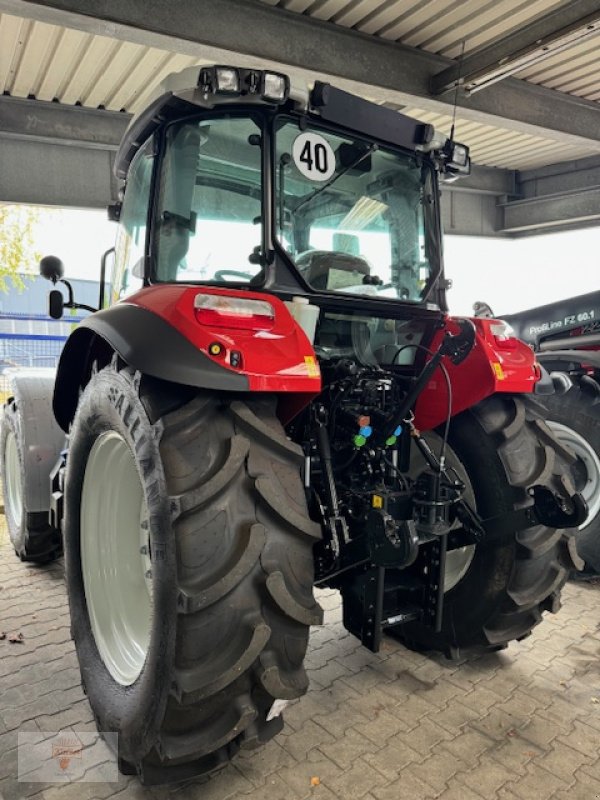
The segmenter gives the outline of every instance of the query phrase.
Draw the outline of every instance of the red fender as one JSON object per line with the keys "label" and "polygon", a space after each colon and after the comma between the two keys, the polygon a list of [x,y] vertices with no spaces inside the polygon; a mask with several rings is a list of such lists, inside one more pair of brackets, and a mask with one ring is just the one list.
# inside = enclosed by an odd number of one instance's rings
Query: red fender
{"label": "red fender", "polygon": [[[290,396],[280,398],[280,414],[282,420],[289,419],[321,391],[321,375],[315,351],[301,327],[293,318],[283,301],[271,294],[212,287],[168,284],[147,287],[127,298],[126,302],[147,309],[167,321],[205,355],[223,367],[247,376],[250,392],[267,392]],[[199,295],[236,300],[266,301],[274,311],[273,319],[265,326],[239,327],[219,321],[218,314],[200,313],[195,304]]]}
{"label": "red fender", "polygon": [[[496,392],[509,393],[532,393],[542,374],[532,349],[514,336],[502,321],[482,318],[472,318],[476,331],[475,345],[467,358],[457,366],[447,358],[442,359],[452,386],[452,401],[451,412],[453,416],[473,406]],[[445,422],[448,412],[448,391],[442,371],[438,368],[417,400],[415,411],[415,425],[422,430],[432,429]],[[456,321],[448,317],[444,328],[437,331],[430,346],[432,353],[436,351],[446,331],[454,334],[459,331]]]}

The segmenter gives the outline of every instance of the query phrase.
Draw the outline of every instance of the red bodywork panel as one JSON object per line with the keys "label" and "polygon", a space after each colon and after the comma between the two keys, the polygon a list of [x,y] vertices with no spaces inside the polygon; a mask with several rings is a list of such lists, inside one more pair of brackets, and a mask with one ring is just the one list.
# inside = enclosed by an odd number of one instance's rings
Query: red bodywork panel
{"label": "red bodywork panel", "polygon": [[[223,367],[248,377],[249,391],[302,394],[293,404],[302,407],[321,391],[321,377],[317,358],[310,342],[283,302],[275,296],[250,291],[168,284],[148,287],[127,298],[126,302],[142,307],[158,315],[173,326],[205,355]],[[194,303],[197,295],[208,295],[226,298],[266,301],[274,308],[274,318],[268,330],[260,329],[226,327],[199,323]]]}
{"label": "red bodywork panel", "polygon": [[[502,339],[492,334],[492,326],[502,325],[502,321],[482,318],[473,318],[476,329],[476,340],[472,351],[464,361],[456,366],[447,358],[442,359],[450,378],[452,389],[452,416],[473,406],[494,393],[532,393],[541,373],[533,350],[520,340],[513,337]],[[448,411],[448,395],[446,382],[439,367],[419,397],[415,409],[415,425],[422,430],[429,430],[445,422]],[[446,331],[455,334],[459,329],[453,319],[448,317],[444,328],[437,332],[429,348],[434,353]]]}
{"label": "red bodywork panel", "polygon": [[[168,284],[145,288],[128,298],[126,302],[146,309],[162,318],[175,328],[206,356],[222,366],[247,377],[250,391],[281,394],[280,415],[284,422],[290,419],[321,392],[321,376],[315,351],[302,329],[279,298],[271,294],[220,288]],[[457,414],[496,392],[517,393],[531,393],[541,373],[531,348],[516,338],[500,338],[493,335],[492,326],[502,325],[501,321],[475,318],[476,336],[475,346],[465,361],[456,366],[446,357],[444,362],[452,384],[452,415]],[[208,323],[199,322],[195,300],[198,295],[268,302],[274,311],[272,323],[266,327],[258,321],[257,329],[211,324],[211,313],[203,314]],[[418,399],[415,408],[415,424],[422,430],[432,429],[445,422],[448,410],[448,392],[442,372],[438,369]],[[436,333],[428,349],[435,351],[446,331],[454,334],[460,331],[453,318],[447,318],[445,326]]]}

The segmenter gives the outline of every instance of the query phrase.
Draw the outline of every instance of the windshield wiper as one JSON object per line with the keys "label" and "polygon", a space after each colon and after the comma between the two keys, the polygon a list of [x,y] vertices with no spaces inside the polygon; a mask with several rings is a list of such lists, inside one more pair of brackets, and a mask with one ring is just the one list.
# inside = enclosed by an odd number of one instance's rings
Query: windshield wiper
{"label": "windshield wiper", "polygon": [[301,200],[293,209],[293,213],[297,212],[304,206],[313,200],[317,196],[329,188],[340,178],[360,164],[364,159],[378,149],[378,145],[373,143],[353,161],[322,185],[316,189],[309,195]]}

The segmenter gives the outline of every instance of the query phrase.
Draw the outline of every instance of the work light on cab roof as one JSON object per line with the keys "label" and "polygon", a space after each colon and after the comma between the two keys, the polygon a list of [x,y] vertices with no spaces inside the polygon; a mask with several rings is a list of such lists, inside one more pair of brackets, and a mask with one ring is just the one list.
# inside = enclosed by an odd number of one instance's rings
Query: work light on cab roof
{"label": "work light on cab roof", "polygon": [[284,74],[268,71],[252,69],[245,69],[228,66],[213,66],[200,69],[198,80],[198,86],[205,95],[216,94],[242,97],[246,95],[257,96],[269,103],[281,104],[287,100],[289,93],[289,78]]}

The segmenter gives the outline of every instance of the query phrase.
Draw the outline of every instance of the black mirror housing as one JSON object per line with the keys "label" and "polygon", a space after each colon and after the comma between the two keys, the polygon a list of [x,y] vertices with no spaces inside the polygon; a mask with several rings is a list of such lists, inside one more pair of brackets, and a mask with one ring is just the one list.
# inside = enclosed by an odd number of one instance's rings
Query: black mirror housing
{"label": "black mirror housing", "polygon": [[116,202],[108,205],[107,208],[108,220],[110,221],[119,222],[120,218],[122,203],[120,202]]}
{"label": "black mirror housing", "polygon": [[465,145],[448,138],[442,151],[442,155],[444,160],[444,172],[456,175],[470,175],[471,171],[471,161],[469,148]]}
{"label": "black mirror housing", "polygon": [[48,299],[48,312],[50,317],[54,319],[61,319],[64,312],[64,299],[60,290],[54,289],[50,291]]}
{"label": "black mirror housing", "polygon": [[64,276],[64,266],[62,260],[55,256],[49,255],[41,258],[39,265],[39,272],[42,277],[49,280],[54,284]]}

